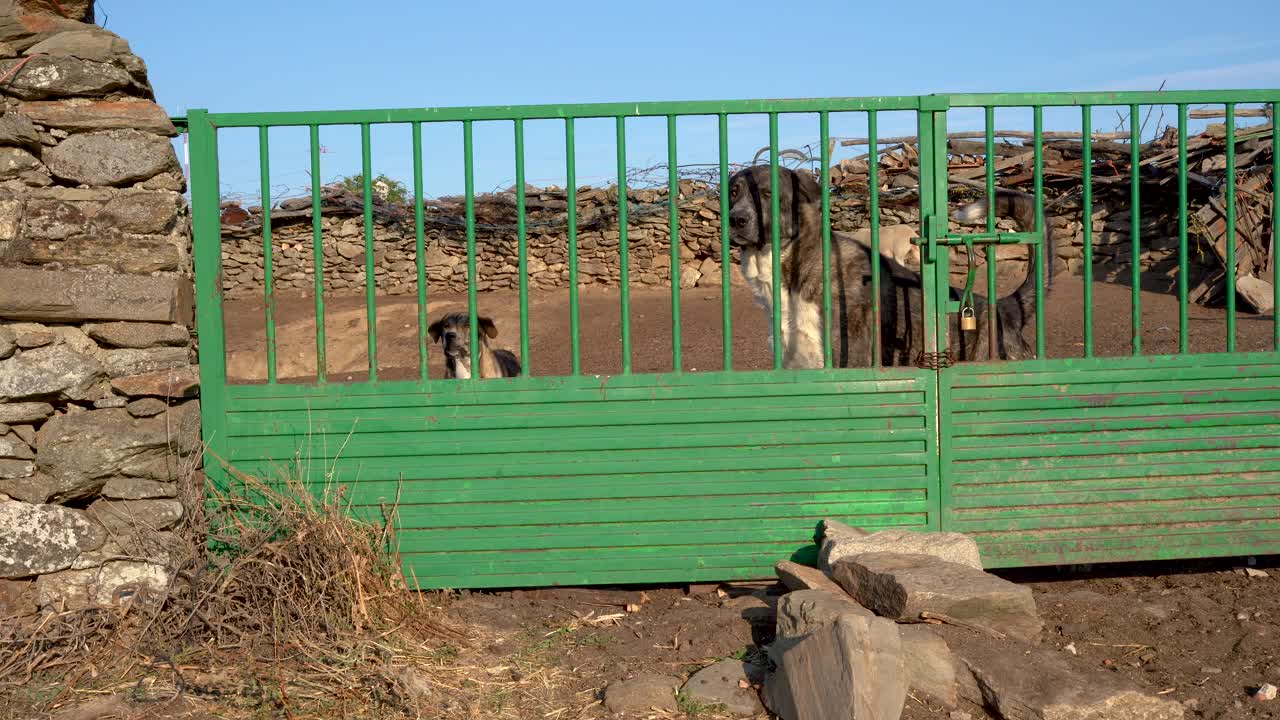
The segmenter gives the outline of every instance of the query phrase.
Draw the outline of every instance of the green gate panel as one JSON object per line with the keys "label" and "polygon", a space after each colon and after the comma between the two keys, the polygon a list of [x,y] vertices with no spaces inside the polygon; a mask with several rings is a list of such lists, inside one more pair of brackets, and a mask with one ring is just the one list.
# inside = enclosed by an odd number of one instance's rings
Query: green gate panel
{"label": "green gate panel", "polygon": [[753,372],[433,382],[338,386],[229,386],[223,452],[236,470],[270,478],[289,472],[314,486],[343,484],[356,511],[375,516],[398,499],[397,535],[406,566],[423,588],[662,582],[767,578],[780,558],[812,559],[815,527],[826,516],[871,529],[891,526],[938,530],[936,376],[928,371],[911,369]]}
{"label": "green gate panel", "polygon": [[964,365],[942,371],[943,529],[974,534],[987,566],[998,567],[1280,553],[1280,367],[1274,354],[1215,355],[1105,358],[997,365]]}

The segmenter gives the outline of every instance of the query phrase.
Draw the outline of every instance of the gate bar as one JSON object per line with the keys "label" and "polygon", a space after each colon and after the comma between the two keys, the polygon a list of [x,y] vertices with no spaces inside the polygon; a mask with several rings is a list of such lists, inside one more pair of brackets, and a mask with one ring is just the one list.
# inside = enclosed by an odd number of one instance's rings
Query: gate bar
{"label": "gate bar", "polygon": [[1187,172],[1187,103],[1178,103],[1178,140],[1179,242],[1178,294],[1179,300],[1179,354],[1189,353],[1188,276],[1188,226],[1187,205],[1188,201]]}
{"label": "gate bar", "polygon": [[325,326],[323,244],[322,211],[320,177],[319,126],[312,123],[309,127],[310,160],[311,166],[312,211],[314,287],[314,297],[316,316],[316,378],[319,385],[327,382],[326,336]]}
{"label": "gate bar", "polygon": [[1273,270],[1273,349],[1280,351],[1280,201],[1277,197],[1280,192],[1280,102],[1273,102],[1271,106],[1272,114],[1272,127],[1271,131],[1273,163],[1272,172],[1272,210],[1271,215],[1273,220],[1271,249]]}
{"label": "gate bar", "polygon": [[518,260],[519,266],[519,308],[521,335],[520,343],[521,349],[521,376],[528,377],[530,373],[527,249],[525,167],[524,124],[523,119],[515,119],[514,125],[515,167]]}
{"label": "gate bar", "polygon": [[[822,264],[822,339],[823,367],[829,369],[833,367],[832,357],[831,318],[831,270],[830,265],[831,243],[830,216],[830,180],[829,115],[827,111],[819,112],[821,192]],[[873,256],[873,261],[879,256]]]}
{"label": "gate bar", "polygon": [[420,381],[426,382],[429,378],[428,339],[428,315],[425,264],[424,193],[424,184],[422,154],[422,130],[420,122],[413,122],[412,128],[413,175],[414,193],[415,266],[417,283],[417,308]]}
{"label": "gate bar", "polygon": [[471,355],[469,359],[470,381],[476,381],[480,378],[478,314],[477,303],[477,286],[478,276],[476,250],[474,192],[474,167],[473,126],[472,121],[467,120],[463,122],[464,175],[465,211],[465,233],[468,281],[469,346]]}
{"label": "gate bar", "polygon": [[770,178],[771,257],[772,299],[773,359],[775,369],[781,369],[783,362],[783,345],[780,300],[781,295],[780,278],[781,274],[780,263],[780,225],[778,144],[778,114],[772,111],[768,116],[769,124]]}
{"label": "gate bar", "polygon": [[671,308],[672,326],[671,330],[672,342],[672,370],[677,373],[682,371],[680,304],[680,256],[678,196],[677,116],[670,113],[667,118],[668,186],[670,261],[670,272],[672,303]]}
{"label": "gate bar", "polygon": [[[869,110],[867,114],[868,132],[868,178],[870,194],[869,214],[870,220],[872,309],[874,328],[882,328],[882,314],[880,290],[881,283],[880,242],[879,174],[878,169],[879,158],[878,115],[877,110]],[[872,367],[882,367],[881,331],[871,332],[872,338]],[[924,150],[922,144],[918,149]]]}
{"label": "gate bar", "polygon": [[[986,215],[987,232],[992,234],[996,233],[996,220],[994,126],[994,107],[989,105],[984,108],[986,158],[984,159],[988,208]],[[987,337],[989,349],[989,359],[993,361],[998,358],[997,345],[997,286],[996,248],[989,244],[984,247],[986,263],[987,285],[987,312],[988,318]],[[963,333],[957,341],[963,343]]]}
{"label": "gate bar", "polygon": [[[1043,234],[1049,231],[1045,226],[1045,220],[1043,210],[1043,108],[1037,104],[1033,109],[1033,162],[1035,217],[1035,228],[1039,237],[1043,238]],[[1042,242],[1036,245],[1035,282],[1036,302],[1035,306],[1036,320],[1036,358],[1044,359],[1046,354],[1045,313],[1045,281],[1047,274],[1052,274],[1052,266],[1047,264],[1055,263],[1056,257],[1046,257],[1045,248],[1046,243]]]}
{"label": "gate bar", "polygon": [[574,377],[581,374],[578,262],[576,163],[575,125],[573,117],[565,118],[567,230],[570,283],[569,293],[570,297],[571,372]]}
{"label": "gate bar", "polygon": [[721,112],[718,116],[718,133],[720,184],[719,188],[720,212],[720,234],[722,329],[723,368],[726,372],[732,368],[731,295],[731,274],[732,258],[730,250],[729,212],[728,133],[727,114]]}
{"label": "gate bar", "polygon": [[1092,106],[1084,105],[1081,110],[1082,120],[1082,177],[1083,181],[1082,210],[1083,240],[1083,351],[1085,359],[1093,357],[1092,294],[1093,257],[1092,252],[1092,143]]}
{"label": "gate bar", "polygon": [[1141,147],[1140,106],[1134,103],[1130,108],[1130,160],[1131,166],[1130,191],[1131,214],[1130,221],[1131,246],[1132,326],[1131,353],[1136,356],[1141,354],[1141,258],[1140,223],[1141,219],[1140,198],[1140,151]]}
{"label": "gate bar", "polygon": [[1226,324],[1227,339],[1226,352],[1234,352],[1236,348],[1236,245],[1237,241],[1235,229],[1236,221],[1235,193],[1236,179],[1235,171],[1236,161],[1236,152],[1235,103],[1227,102],[1225,106],[1226,186],[1226,221],[1225,234],[1226,246],[1225,250],[1227,271]]}
{"label": "gate bar", "polygon": [[271,217],[271,207],[268,126],[264,125],[259,127],[259,139],[262,228],[264,271],[264,309],[266,328],[267,384],[277,384],[277,360],[276,327],[274,315],[274,293],[273,244]]}
{"label": "gate bar", "polygon": [[365,272],[369,378],[369,382],[377,382],[376,301],[376,289],[374,251],[374,237],[370,127],[370,123],[361,123],[362,190],[365,251]]}
{"label": "gate bar", "polygon": [[620,283],[619,304],[621,335],[622,374],[627,375],[632,373],[630,318],[630,292],[628,219],[629,203],[627,179],[625,119],[622,115],[615,118],[616,130],[617,173]]}

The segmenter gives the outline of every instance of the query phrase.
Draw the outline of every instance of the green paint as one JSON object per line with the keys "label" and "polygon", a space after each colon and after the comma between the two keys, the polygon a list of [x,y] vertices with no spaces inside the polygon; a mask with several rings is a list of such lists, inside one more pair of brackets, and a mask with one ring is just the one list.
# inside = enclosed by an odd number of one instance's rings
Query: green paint
{"label": "green paint", "polygon": [[[947,228],[947,109],[984,107],[988,158],[993,157],[995,107],[1032,108],[1036,198],[1043,209],[1043,106],[1081,106],[1086,133],[1092,105],[1128,105],[1133,139],[1143,104],[1179,103],[1179,192],[1185,206],[1187,106],[1280,101],[1278,91],[983,95],[210,115],[200,109],[189,114],[204,437],[212,453],[242,472],[347,485],[352,512],[372,519],[399,498],[398,535],[405,564],[424,587],[681,582],[769,577],[778,558],[814,562],[814,526],[826,516],[870,529],[892,527],[973,532],[989,567],[1280,552],[1280,357],[1280,320],[1273,352],[1189,354],[1186,282],[1180,281],[1180,355],[1142,355],[1137,291],[1131,304],[1133,354],[1114,358],[1078,358],[1044,357],[1045,219],[1041,211],[1031,232],[997,233],[992,212],[980,233],[950,233]],[[928,353],[948,349],[949,246],[1023,244],[1035,248],[1037,360],[964,364],[942,369],[832,367],[832,332],[823,330],[824,369],[781,370],[782,343],[774,345],[772,371],[733,371],[729,263],[721,262],[724,371],[682,373],[679,313],[677,203],[671,205],[673,371],[655,374],[631,373],[628,293],[620,302],[625,371],[613,377],[582,376],[579,361],[574,120],[609,117],[615,124],[619,190],[619,251],[628,257],[625,117],[664,117],[668,129],[669,192],[678,199],[676,124],[681,115],[708,115],[717,118],[720,184],[728,184],[728,116],[764,113],[769,119],[771,188],[778,185],[778,116],[799,111],[818,115],[824,251],[830,247],[829,112],[868,112],[872,252],[879,254],[878,111],[916,111],[920,148],[923,323]],[[326,384],[324,322],[316,324],[317,381],[227,385],[220,279],[217,127],[258,127],[263,188],[269,185],[268,128],[293,124],[310,128],[313,178],[319,178],[319,126],[350,123],[361,127],[365,199],[370,200],[369,127],[381,123],[410,124],[413,142],[419,326],[425,326],[422,124],[455,122],[463,128],[469,314],[477,313],[473,125],[477,120],[515,123],[522,377],[466,382],[427,378],[425,338],[415,379]],[[548,118],[565,122],[573,374],[561,377],[529,377],[523,121]],[[312,186],[317,318],[324,316],[319,181]],[[774,331],[780,333],[780,234],[774,234]],[[1135,257],[1140,246],[1139,176],[1129,178]],[[835,267],[824,262],[823,314],[830,318]],[[728,199],[721,195],[721,260],[729,257]],[[370,364],[377,370],[372,289],[368,293]],[[1187,264],[1186,207],[1180,214],[1179,263]],[[205,463],[214,483],[226,479],[221,463]],[[366,264],[371,253],[370,203],[366,202]],[[771,191],[769,207],[778,233],[779,195]],[[998,178],[989,163],[986,180],[989,198]],[[1228,138],[1240,139],[1229,116]],[[882,281],[873,264],[872,289]]]}

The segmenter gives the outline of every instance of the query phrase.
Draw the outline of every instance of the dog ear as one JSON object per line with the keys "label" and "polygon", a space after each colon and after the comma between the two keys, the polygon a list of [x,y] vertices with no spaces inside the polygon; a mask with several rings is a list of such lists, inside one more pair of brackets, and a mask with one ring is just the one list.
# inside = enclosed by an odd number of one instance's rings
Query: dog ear
{"label": "dog ear", "polygon": [[438,342],[441,335],[444,322],[444,320],[440,319],[430,324],[427,329],[429,337],[431,338],[432,342]]}
{"label": "dog ear", "polygon": [[481,316],[478,320],[481,329],[490,339],[497,338],[498,332],[495,323],[490,318]]}
{"label": "dog ear", "polygon": [[792,179],[791,186],[792,193],[790,210],[796,224],[795,233],[797,237],[815,237],[821,234],[821,210],[821,187],[816,179],[808,171],[788,171]]}

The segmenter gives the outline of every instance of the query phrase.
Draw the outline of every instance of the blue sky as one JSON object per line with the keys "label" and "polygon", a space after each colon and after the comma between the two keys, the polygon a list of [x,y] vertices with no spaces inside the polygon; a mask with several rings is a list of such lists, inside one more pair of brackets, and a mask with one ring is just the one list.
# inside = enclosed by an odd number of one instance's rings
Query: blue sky
{"label": "blue sky", "polygon": [[[169,0],[99,0],[99,21],[127,39],[148,64],[160,103],[174,115],[195,107],[224,112],[598,102],[1068,90],[1253,88],[1280,87],[1280,6],[1275,0],[1207,4],[1198,1],[1037,3],[1033,2],[778,2],[587,3],[271,0],[173,3]],[[476,126],[478,191],[504,187],[514,180],[510,123]],[[461,189],[460,130],[455,126],[427,129],[427,192],[437,194]],[[579,184],[612,182],[616,160],[611,121],[579,126],[577,150]],[[309,183],[305,131],[272,132],[272,195],[291,194]],[[529,183],[563,184],[563,126],[546,121],[527,128]],[[221,136],[223,191],[257,195],[256,134],[227,132]],[[374,172],[410,179],[408,128],[379,127],[374,130]],[[660,120],[631,120],[628,125],[628,164],[640,168],[665,161],[665,127]],[[360,170],[357,130],[336,128],[324,134],[323,181]],[[690,119],[680,123],[680,163],[714,162],[716,155],[714,120]],[[731,160],[746,161],[768,140],[762,119],[742,117],[731,124]],[[784,117],[781,129],[783,147],[801,147],[818,137],[815,117]],[[866,130],[860,115],[833,117],[832,134],[857,137]],[[899,114],[881,119],[881,135],[911,131],[913,119]],[[1030,114],[1011,111],[996,118],[1000,127],[1030,128]],[[981,115],[954,112],[951,127],[980,127]],[[1094,128],[1111,129],[1120,121],[1112,110],[1098,109]],[[1050,127],[1078,127],[1078,115],[1046,117]]]}

